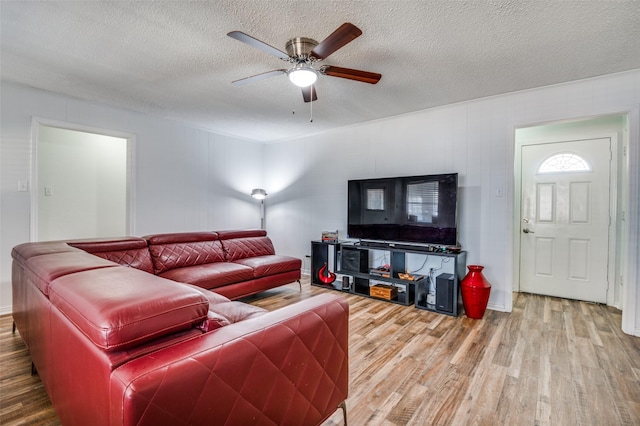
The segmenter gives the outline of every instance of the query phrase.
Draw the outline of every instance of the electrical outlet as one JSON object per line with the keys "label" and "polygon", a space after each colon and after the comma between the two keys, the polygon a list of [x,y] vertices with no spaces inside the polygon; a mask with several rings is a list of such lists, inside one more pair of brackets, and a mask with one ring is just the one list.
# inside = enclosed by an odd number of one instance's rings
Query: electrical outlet
{"label": "electrical outlet", "polygon": [[44,190],[44,195],[47,196],[52,196],[52,188],[50,187],[45,187]]}

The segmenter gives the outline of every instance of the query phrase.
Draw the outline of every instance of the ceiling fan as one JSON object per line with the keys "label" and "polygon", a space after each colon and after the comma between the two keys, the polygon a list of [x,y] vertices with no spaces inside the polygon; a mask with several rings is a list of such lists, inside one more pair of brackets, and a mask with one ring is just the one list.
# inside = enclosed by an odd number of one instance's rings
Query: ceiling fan
{"label": "ceiling fan", "polygon": [[359,70],[326,65],[315,67],[316,63],[325,59],[333,53],[361,35],[362,31],[352,23],[344,23],[320,43],[310,38],[302,37],[293,38],[286,43],[286,53],[240,31],[229,32],[227,36],[254,47],[288,62],[292,65],[289,69],[278,69],[233,81],[232,84],[239,86],[248,84],[260,80],[283,74],[287,74],[292,83],[301,88],[304,102],[311,102],[317,100],[317,96],[314,86],[319,74],[353,80],[372,84],[376,84],[381,79],[381,74]]}

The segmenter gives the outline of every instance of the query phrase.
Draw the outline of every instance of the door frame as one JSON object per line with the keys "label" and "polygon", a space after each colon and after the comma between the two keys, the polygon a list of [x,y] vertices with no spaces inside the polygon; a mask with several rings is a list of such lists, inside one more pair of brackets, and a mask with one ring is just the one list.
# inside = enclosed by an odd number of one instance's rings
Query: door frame
{"label": "door frame", "polygon": [[626,112],[627,126],[624,143],[626,148],[623,175],[624,195],[623,202],[625,215],[624,228],[621,240],[623,256],[621,269],[624,274],[623,294],[621,327],[623,332],[640,337],[639,304],[638,294],[640,290],[638,282],[640,270],[640,173],[638,169],[640,165],[640,103],[636,105]]}
{"label": "door frame", "polygon": [[[532,141],[521,141],[515,140],[514,185],[514,214],[513,218],[514,246],[514,291],[520,291],[521,235],[520,231],[522,214],[521,210],[522,160],[522,147],[527,146],[549,144],[573,141],[582,141],[596,139],[609,139],[611,152],[609,176],[609,215],[610,219],[608,237],[608,248],[607,279],[608,283],[606,299],[608,305],[620,308],[622,301],[622,288],[618,287],[620,291],[615,292],[615,287],[621,285],[616,278],[617,253],[618,227],[617,213],[618,205],[618,164],[620,160],[618,152],[619,139],[617,134],[603,133],[596,137],[595,133],[593,137],[580,134],[570,140],[566,137],[558,136],[551,136]],[[616,292],[620,299],[616,300]]]}
{"label": "door frame", "polygon": [[[511,276],[514,291],[518,290],[517,285],[519,278],[519,244],[520,232],[514,232],[514,220],[520,221],[520,195],[515,193],[516,185],[515,180],[518,172],[515,166],[516,140],[516,130],[520,128],[613,115],[625,116],[627,125],[623,132],[622,143],[626,151],[618,154],[623,156],[620,169],[622,204],[625,219],[621,225],[618,253],[620,265],[620,271],[623,276],[621,307],[622,311],[621,328],[624,333],[640,337],[640,285],[638,281],[640,275],[640,104],[636,103],[622,110],[609,110],[605,107],[596,109],[604,112],[588,116],[562,116],[535,122],[530,121],[512,122],[509,138],[510,142],[507,159],[508,167],[514,166],[509,194],[513,197],[510,201],[513,214],[511,225],[512,238],[509,239],[512,259],[507,275]],[[508,291],[506,297],[507,311],[511,311],[513,306],[512,291]]]}
{"label": "door frame", "polygon": [[136,137],[132,134],[119,131],[83,125],[56,120],[32,117],[31,124],[31,179],[30,202],[30,241],[38,241],[38,197],[39,179],[38,175],[39,147],[39,127],[41,126],[57,128],[67,130],[101,135],[126,139],[126,231],[128,235],[135,235],[135,187],[136,189],[135,178],[136,177],[135,168]]}

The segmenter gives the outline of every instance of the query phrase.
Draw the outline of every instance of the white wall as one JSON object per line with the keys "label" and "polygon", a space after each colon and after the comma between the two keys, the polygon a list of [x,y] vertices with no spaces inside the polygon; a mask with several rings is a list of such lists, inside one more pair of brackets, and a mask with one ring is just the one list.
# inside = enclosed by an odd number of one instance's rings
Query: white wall
{"label": "white wall", "polygon": [[[632,195],[629,222],[630,240],[628,282],[630,286],[625,331],[640,335],[640,316],[635,314],[640,308],[640,292],[636,292],[638,271],[637,261],[638,197],[638,106],[640,102],[640,70],[462,103],[340,129],[316,135],[267,145],[265,159],[267,165],[265,187],[270,194],[267,200],[267,229],[279,247],[302,258],[310,252],[310,240],[318,239],[323,229],[338,229],[343,237],[346,233],[347,179],[459,172],[460,200],[460,242],[468,253],[467,264],[484,264],[486,277],[493,285],[489,308],[510,311],[512,300],[513,271],[514,149],[516,128],[534,124],[590,116],[631,112],[629,157],[631,182],[628,190]],[[504,196],[496,195],[503,188]]]}
{"label": "white wall", "polygon": [[225,229],[256,228],[260,226],[259,204],[248,195],[253,187],[263,187],[263,144],[199,130],[177,122],[116,108],[102,106],[23,86],[1,82],[0,163],[0,314],[11,312],[11,249],[16,245],[30,241],[30,192],[18,192],[18,181],[29,182],[32,176],[31,157],[31,129],[33,117],[63,122],[135,135],[134,157],[135,207],[132,227],[134,235],[143,235],[151,233]]}
{"label": "white wall", "polygon": [[[30,180],[31,120],[33,116],[136,134],[135,164],[136,172],[134,234],[139,235],[156,232],[259,227],[259,206],[246,196],[253,187],[264,187],[270,195],[266,201],[266,226],[279,252],[304,258],[310,252],[310,240],[318,239],[323,229],[339,229],[343,236],[346,230],[346,183],[347,179],[448,172],[458,172],[460,176],[460,241],[469,254],[467,262],[485,265],[486,275],[493,285],[490,309],[510,310],[514,254],[512,236],[515,128],[534,124],[581,117],[630,112],[629,126],[629,192],[627,265],[625,299],[623,303],[623,330],[640,336],[640,294],[637,290],[640,258],[638,247],[639,140],[640,70],[457,104],[264,146],[192,128],[179,123],[115,108],[101,106],[17,85],[2,83],[0,203],[0,314],[10,310],[10,251],[13,246],[29,240],[29,194],[17,191],[17,182]],[[496,196],[497,189],[505,189],[503,197]]]}

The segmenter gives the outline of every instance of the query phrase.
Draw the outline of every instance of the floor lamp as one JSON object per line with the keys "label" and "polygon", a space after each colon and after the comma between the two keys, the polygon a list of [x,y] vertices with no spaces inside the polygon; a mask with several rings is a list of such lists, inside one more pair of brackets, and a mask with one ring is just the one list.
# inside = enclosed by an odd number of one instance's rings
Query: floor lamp
{"label": "floor lamp", "polygon": [[254,199],[260,200],[261,204],[260,203],[260,207],[261,229],[265,229],[265,214],[264,199],[266,198],[267,194],[265,190],[263,189],[257,188],[252,190],[251,195]]}

